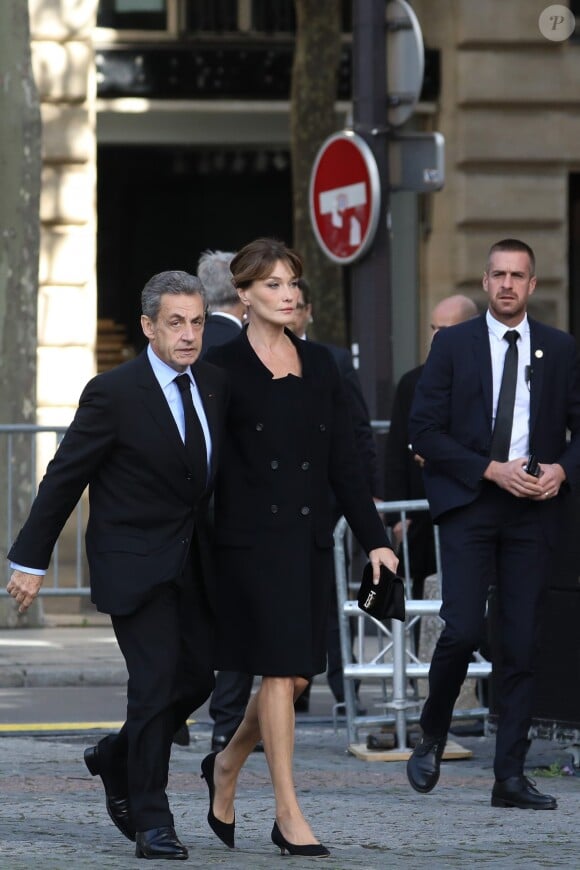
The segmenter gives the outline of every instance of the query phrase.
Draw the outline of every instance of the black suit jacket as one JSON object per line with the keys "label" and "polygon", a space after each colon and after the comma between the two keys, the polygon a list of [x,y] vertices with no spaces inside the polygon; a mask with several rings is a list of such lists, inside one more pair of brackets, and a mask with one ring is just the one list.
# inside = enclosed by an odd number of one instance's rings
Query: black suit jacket
{"label": "black suit jacket", "polygon": [[422,365],[405,373],[398,383],[394,398],[389,431],[387,439],[385,461],[385,500],[391,501],[426,498],[421,468],[413,457],[413,452],[409,450],[410,437],[409,430],[409,419],[415,390],[423,369]]}
{"label": "black suit jacket", "polygon": [[341,375],[352,419],[357,449],[370,490],[374,496],[378,496],[381,490],[378,474],[377,454],[375,438],[370,422],[370,415],[367,404],[364,398],[359,377],[354,367],[350,351],[337,345],[321,343],[331,354]]}
{"label": "black suit jacket", "polygon": [[[492,370],[487,323],[484,315],[441,331],[436,335],[415,392],[410,423],[410,434],[414,450],[425,458],[424,482],[434,519],[449,510],[469,503],[481,492],[483,474],[488,465],[492,433]],[[529,318],[531,365],[530,388],[530,448],[542,463],[560,463],[566,472],[568,485],[575,487],[580,481],[580,366],[574,339],[566,333]],[[571,437],[567,443],[567,429]]]}
{"label": "black suit jacket", "polygon": [[207,363],[195,363],[193,371],[206,412],[213,447],[212,468],[209,481],[191,464],[165,397],[144,351],[139,357],[92,379],[83,390],[75,417],[46,472],[26,522],[8,554],[12,561],[39,569],[47,568],[57,537],[84,490],[89,487],[90,514],[86,534],[86,546],[90,572],[91,598],[99,610],[112,614],[123,614],[135,611],[157,585],[179,577],[193,541],[197,545],[206,581],[210,563],[205,531],[205,511],[219,455],[227,395],[224,373]]}
{"label": "black suit jacket", "polygon": [[204,358],[206,353],[210,348],[224,344],[236,338],[241,333],[241,325],[238,325],[229,318],[224,316],[218,312],[210,314],[204,327],[202,346],[202,350],[200,358]]}

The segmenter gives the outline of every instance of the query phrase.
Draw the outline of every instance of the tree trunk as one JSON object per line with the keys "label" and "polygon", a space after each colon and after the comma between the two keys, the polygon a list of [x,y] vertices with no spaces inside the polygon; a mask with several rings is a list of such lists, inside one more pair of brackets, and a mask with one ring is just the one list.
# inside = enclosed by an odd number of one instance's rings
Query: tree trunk
{"label": "tree trunk", "polygon": [[335,111],[341,46],[340,17],[340,0],[295,0],[296,16],[296,40],[292,79],[290,124],[293,185],[294,245],[304,259],[305,275],[312,289],[316,339],[341,344],[345,342],[344,304],[341,267],[331,262],[320,249],[311,227],[308,202],[309,180],[315,157],[320,145],[337,127]]}
{"label": "tree trunk", "polygon": [[[0,423],[34,423],[36,412],[36,367],[39,240],[40,227],[39,210],[41,166],[41,123],[39,101],[32,73],[28,3],[24,0],[3,0],[0,4],[0,360]],[[10,457],[7,436],[0,433],[0,548],[4,554],[10,542],[8,538],[17,530],[28,512],[34,483],[31,465],[30,437],[13,437]],[[7,474],[12,471],[12,496],[8,505]],[[11,528],[8,521],[7,510],[11,511]]]}

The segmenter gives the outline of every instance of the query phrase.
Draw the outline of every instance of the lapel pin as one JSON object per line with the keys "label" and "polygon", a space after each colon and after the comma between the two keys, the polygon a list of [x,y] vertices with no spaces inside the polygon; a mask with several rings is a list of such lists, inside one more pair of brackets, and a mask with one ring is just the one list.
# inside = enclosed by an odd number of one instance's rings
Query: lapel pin
{"label": "lapel pin", "polygon": [[534,355],[537,359],[541,359],[543,356],[543,350],[539,349],[537,349],[534,354]]}

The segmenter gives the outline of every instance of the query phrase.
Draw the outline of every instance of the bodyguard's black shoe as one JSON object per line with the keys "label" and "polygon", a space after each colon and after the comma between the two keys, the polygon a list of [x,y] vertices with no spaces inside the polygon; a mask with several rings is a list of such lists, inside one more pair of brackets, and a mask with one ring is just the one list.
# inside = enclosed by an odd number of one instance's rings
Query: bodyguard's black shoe
{"label": "bodyguard's black shoe", "polygon": [[446,745],[446,736],[440,737],[434,737],[424,734],[414,750],[407,763],[407,776],[412,787],[419,793],[429,793],[435,786],[439,780],[441,759]]}
{"label": "bodyguard's black shoe", "polygon": [[553,796],[540,793],[535,786],[535,782],[523,775],[508,778],[503,781],[495,781],[492,792],[491,805],[495,807],[546,810],[552,810],[557,808],[557,801]]}
{"label": "bodyguard's black shoe", "polygon": [[190,746],[190,738],[189,729],[186,723],[183,723],[176,731],[173,736],[172,743],[181,746]]}
{"label": "bodyguard's black shoe", "polygon": [[211,751],[215,753],[219,752],[226,748],[231,739],[231,736],[220,735],[212,736],[211,747]]}
{"label": "bodyguard's black shoe", "polygon": [[[212,737],[211,748],[212,753],[217,753],[226,748],[231,739],[231,736],[227,737],[223,735],[217,735]],[[252,751],[255,752],[264,752],[263,742],[259,741]]]}
{"label": "bodyguard's black shoe", "polygon": [[106,808],[110,818],[123,835],[131,841],[135,841],[135,829],[130,816],[128,795],[124,794],[113,788],[110,783],[105,777],[102,763],[99,753],[98,744],[86,749],[84,753],[84,760],[87,767],[92,776],[99,775],[104,785],[106,797]]}
{"label": "bodyguard's black shoe", "polygon": [[184,860],[188,858],[188,850],[180,841],[177,836],[175,830],[172,826],[165,826],[136,833],[136,857],[140,858],[155,859]]}

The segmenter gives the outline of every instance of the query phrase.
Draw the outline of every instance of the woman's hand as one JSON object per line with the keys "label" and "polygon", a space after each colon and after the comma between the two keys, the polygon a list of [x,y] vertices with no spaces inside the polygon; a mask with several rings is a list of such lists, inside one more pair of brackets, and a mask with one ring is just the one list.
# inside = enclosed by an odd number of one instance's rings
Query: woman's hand
{"label": "woman's hand", "polygon": [[373,583],[378,585],[380,574],[380,566],[383,565],[390,569],[392,572],[396,573],[399,561],[393,550],[387,547],[375,548],[369,552],[369,557],[373,570]]}

